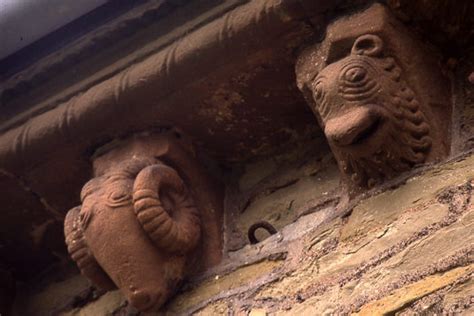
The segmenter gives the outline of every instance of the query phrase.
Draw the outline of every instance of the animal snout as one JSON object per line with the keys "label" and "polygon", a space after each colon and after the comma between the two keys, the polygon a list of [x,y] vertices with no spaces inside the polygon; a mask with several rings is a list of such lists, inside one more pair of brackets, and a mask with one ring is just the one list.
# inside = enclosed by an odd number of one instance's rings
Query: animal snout
{"label": "animal snout", "polygon": [[377,129],[380,117],[374,110],[367,106],[362,106],[360,107],[356,107],[345,113],[329,120],[325,124],[325,133],[327,138],[336,144],[342,146],[347,146],[362,142],[364,140],[370,137]]}
{"label": "animal snout", "polygon": [[132,293],[129,299],[131,305],[137,309],[143,311],[151,310],[155,309],[156,306],[160,306],[156,303],[157,300],[151,294],[144,291],[139,290]]}

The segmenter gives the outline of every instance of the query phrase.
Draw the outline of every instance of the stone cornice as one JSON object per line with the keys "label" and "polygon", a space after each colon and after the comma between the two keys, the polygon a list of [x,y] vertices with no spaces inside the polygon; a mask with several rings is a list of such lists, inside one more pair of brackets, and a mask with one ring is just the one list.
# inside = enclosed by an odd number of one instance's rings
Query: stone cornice
{"label": "stone cornice", "polygon": [[[281,35],[295,27],[295,22],[315,13],[305,10],[305,1],[256,0],[244,5],[240,6],[198,29],[175,41],[164,49],[129,67],[110,78],[92,87],[85,92],[59,105],[54,109],[32,118],[29,122],[6,132],[0,137],[0,161],[5,168],[13,168],[39,161],[47,154],[59,147],[66,147],[70,144],[89,144],[97,139],[122,133],[126,130],[135,130],[161,121],[165,123],[169,111],[180,113],[180,109],[168,109],[158,106],[164,99],[181,90],[183,86],[201,78],[207,73],[224,64],[232,57],[241,57],[279,41]],[[328,8],[326,4],[317,9],[322,12]]]}
{"label": "stone cornice", "polygon": [[[121,71],[157,52],[164,49],[178,39],[206,24],[246,1],[242,0],[230,0],[220,4],[214,0],[199,2],[192,2],[185,7],[180,1],[169,1],[157,0],[147,2],[133,9],[121,16],[106,23],[88,34],[77,39],[61,49],[57,50],[3,81],[0,86],[0,105],[3,109],[0,119],[0,131],[4,131],[12,128],[41,113],[52,109],[76,95],[85,91],[101,81],[106,80]],[[121,42],[134,41],[132,46],[140,46],[132,39],[138,36],[147,37],[141,40],[148,44],[131,53],[120,51],[106,52]],[[72,69],[75,75],[71,82],[54,82],[64,74],[66,69]],[[73,68],[79,64],[90,72],[79,73]],[[172,23],[176,20],[186,22],[178,25]],[[158,38],[148,42],[149,36]],[[137,33],[151,33],[143,36]],[[106,56],[97,60],[101,54]],[[156,31],[146,31],[152,28]]]}

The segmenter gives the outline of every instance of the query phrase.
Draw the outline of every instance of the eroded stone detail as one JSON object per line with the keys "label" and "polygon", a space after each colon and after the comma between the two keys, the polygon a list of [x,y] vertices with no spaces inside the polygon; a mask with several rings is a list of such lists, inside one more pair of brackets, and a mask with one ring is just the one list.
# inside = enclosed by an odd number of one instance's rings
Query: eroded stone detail
{"label": "eroded stone detail", "polygon": [[431,146],[430,126],[420,108],[420,104],[414,92],[403,79],[403,73],[393,57],[382,57],[383,41],[377,35],[365,34],[356,39],[350,55],[324,68],[315,79],[312,86],[313,95],[317,105],[316,110],[321,118],[325,133],[344,173],[348,174],[353,182],[362,187],[371,187],[387,177],[391,178],[397,174],[425,161]]}
{"label": "eroded stone detail", "polygon": [[[425,162],[434,160],[446,155],[449,136],[449,123],[438,124],[443,121],[450,121],[450,106],[445,97],[433,101],[433,89],[447,90],[440,84],[442,80],[435,81],[426,86],[421,82],[414,86],[413,81],[418,79],[412,73],[417,70],[412,61],[406,59],[407,53],[397,55],[397,50],[405,49],[418,57],[413,60],[422,58],[426,52],[419,47],[396,47],[402,43],[409,46],[412,42],[392,30],[387,30],[390,19],[382,8],[378,5],[359,15],[352,21],[346,21],[333,25],[328,32],[335,32],[321,46],[311,48],[317,53],[303,53],[297,67],[298,81],[300,88],[305,94],[319,121],[352,193],[371,187]],[[419,75],[430,75],[437,69],[426,69],[420,66]],[[365,19],[364,23],[360,23],[360,34],[354,33],[355,21],[361,21]],[[439,114],[444,111],[439,103],[443,103],[445,117]],[[370,27],[372,18],[375,24]],[[396,37],[389,40],[388,36]]]}
{"label": "eroded stone detail", "polygon": [[65,235],[69,253],[83,274],[99,287],[109,290],[118,287],[133,306],[142,311],[157,311],[176,290],[186,276],[195,271],[193,267],[203,260],[195,255],[202,254],[202,238],[208,238],[209,234],[202,234],[201,213],[189,188],[178,171],[151,154],[139,154],[124,155],[119,152],[116,158],[112,155],[100,163],[104,168],[96,169],[96,176],[84,185],[81,194],[82,205],[69,210],[65,220]]}

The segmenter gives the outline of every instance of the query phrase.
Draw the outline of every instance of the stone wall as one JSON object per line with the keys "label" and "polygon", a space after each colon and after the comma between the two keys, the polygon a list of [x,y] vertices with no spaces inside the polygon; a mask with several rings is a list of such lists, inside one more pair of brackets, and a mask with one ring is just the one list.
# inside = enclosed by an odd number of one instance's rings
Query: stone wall
{"label": "stone wall", "polygon": [[[410,315],[422,313],[458,313],[469,314],[474,312],[474,285],[472,278],[474,271],[474,208],[473,203],[474,155],[466,154],[440,165],[421,168],[386,186],[370,192],[350,205],[343,202],[336,204],[338,175],[333,169],[334,163],[328,154],[321,154],[321,159],[307,159],[315,152],[296,150],[291,154],[249,164],[243,168],[237,183],[241,192],[252,192],[250,201],[240,198],[244,206],[233,230],[228,225],[227,230],[235,232],[227,238],[229,251],[227,257],[219,266],[187,284],[166,308],[168,315],[196,314],[201,315],[308,315],[331,314],[385,314]],[[85,279],[73,272],[60,274],[56,272],[49,275],[36,289],[20,293],[13,315],[133,315],[138,313],[129,306],[118,291],[103,293],[91,287]],[[254,245],[249,245],[244,232],[254,221],[263,219],[274,225],[279,232]],[[328,196],[325,200],[314,201],[315,196]],[[266,238],[262,231],[258,238]]]}
{"label": "stone wall", "polygon": [[[453,103],[452,142],[450,157],[441,162],[437,161],[410,171],[349,201],[343,193],[340,176],[334,157],[318,131],[308,139],[300,139],[294,147],[278,148],[279,154],[238,163],[226,162],[219,175],[225,184],[224,259],[219,265],[186,282],[175,296],[165,307],[165,315],[333,315],[361,314],[365,315],[474,314],[474,206],[473,202],[474,168],[473,138],[474,132],[474,65],[471,50],[457,55],[454,51],[443,51],[445,64],[439,66],[452,78]],[[81,275],[68,258],[58,255],[63,260],[28,284],[18,284],[12,315],[142,315],[131,307],[119,291],[104,292],[94,287]],[[248,237],[249,228],[258,223],[269,223],[277,232],[271,235],[263,229],[256,230],[257,244],[251,244]],[[425,16],[414,17],[402,16],[407,25],[426,24]],[[458,34],[445,34],[429,40],[441,48],[449,36],[462,37]],[[393,7],[403,9],[410,1],[388,1]],[[217,168],[218,163],[209,158],[209,165]]]}

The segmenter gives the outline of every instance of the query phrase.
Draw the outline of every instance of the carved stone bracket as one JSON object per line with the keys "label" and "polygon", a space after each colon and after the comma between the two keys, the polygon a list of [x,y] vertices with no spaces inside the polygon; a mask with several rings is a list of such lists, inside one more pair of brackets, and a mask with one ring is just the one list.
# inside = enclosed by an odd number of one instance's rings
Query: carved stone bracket
{"label": "carved stone bracket", "polygon": [[193,158],[192,147],[180,140],[176,134],[148,136],[136,136],[124,141],[108,145],[94,159],[94,178],[85,184],[81,193],[82,205],[69,210],[65,220],[65,235],[69,253],[84,275],[99,287],[109,290],[118,287],[133,306],[142,311],[157,311],[175,291],[185,277],[205,268],[217,264],[221,257],[221,224],[222,204],[221,194]]}
{"label": "carved stone bracket", "polygon": [[324,131],[351,195],[356,194],[366,188],[370,188],[419,164],[440,159],[448,154],[450,145],[451,108],[449,82],[442,76],[437,52],[417,39],[380,4],[375,4],[364,12],[336,21],[328,27],[326,39],[321,43],[308,48],[299,57],[296,68],[298,84]]}

